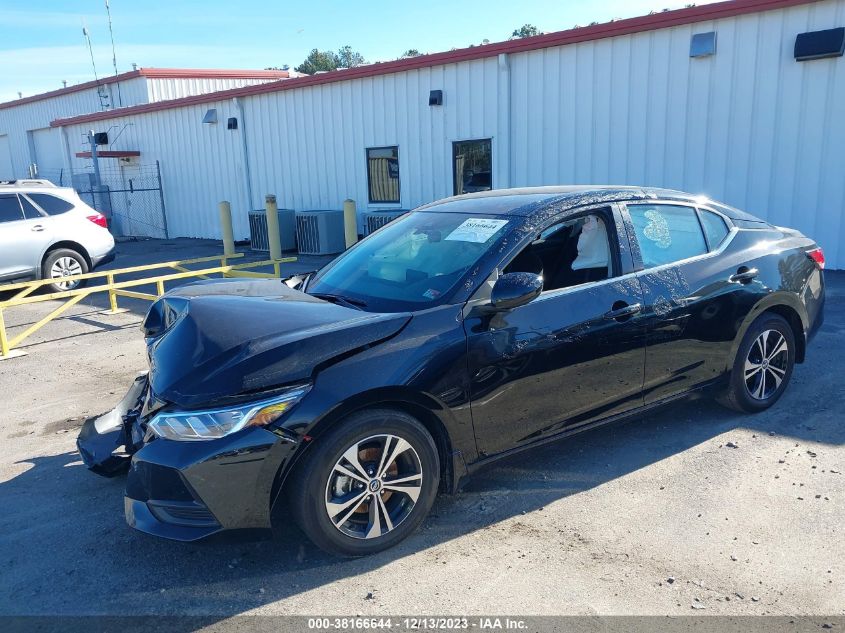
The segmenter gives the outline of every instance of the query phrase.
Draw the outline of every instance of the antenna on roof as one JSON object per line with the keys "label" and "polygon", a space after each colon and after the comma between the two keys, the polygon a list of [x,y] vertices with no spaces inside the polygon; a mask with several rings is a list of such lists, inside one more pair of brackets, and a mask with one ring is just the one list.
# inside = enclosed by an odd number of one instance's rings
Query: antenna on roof
{"label": "antenna on roof", "polygon": [[96,67],[94,58],[92,45],[89,32],[83,18],[82,22],[83,26],[82,27],[83,36],[85,37],[91,60],[94,77],[98,90],[101,105],[102,109],[106,109],[107,103],[107,96],[104,92],[97,75]]}
{"label": "antenna on roof", "polygon": [[[112,21],[110,11],[109,0],[105,0],[105,5],[108,21],[113,57],[113,67],[115,76],[118,76],[118,71],[116,59],[116,54],[113,34]],[[117,84],[118,100],[118,106],[122,108],[122,100],[119,81]]]}

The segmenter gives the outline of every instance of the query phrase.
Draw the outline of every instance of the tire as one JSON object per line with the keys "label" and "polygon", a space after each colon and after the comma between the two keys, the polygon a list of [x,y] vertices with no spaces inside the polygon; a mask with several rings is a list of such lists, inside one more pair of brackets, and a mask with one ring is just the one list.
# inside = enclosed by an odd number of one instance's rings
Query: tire
{"label": "tire", "polygon": [[[440,466],[437,448],[431,435],[415,418],[396,409],[364,410],[351,415],[330,431],[316,440],[285,484],[290,510],[299,527],[319,548],[336,555],[354,557],[372,554],[394,546],[413,532],[428,514],[436,496],[440,481]],[[388,456],[384,456],[385,443],[389,443]],[[390,460],[385,466],[380,462]],[[345,473],[357,475],[356,479]]]}
{"label": "tire", "polygon": [[[85,274],[89,270],[86,258],[74,250],[63,248],[48,252],[42,267],[42,279],[60,278],[64,275],[73,274]],[[57,282],[47,286],[51,292],[61,292],[76,289],[85,285],[85,280],[71,282]]]}
{"label": "tire", "polygon": [[794,368],[796,349],[795,337],[791,327],[785,319],[778,315],[770,313],[764,313],[753,322],[746,333],[738,349],[731,373],[729,385],[725,393],[720,399],[721,403],[734,410],[747,413],[756,413],[768,409],[781,397],[789,382]]}

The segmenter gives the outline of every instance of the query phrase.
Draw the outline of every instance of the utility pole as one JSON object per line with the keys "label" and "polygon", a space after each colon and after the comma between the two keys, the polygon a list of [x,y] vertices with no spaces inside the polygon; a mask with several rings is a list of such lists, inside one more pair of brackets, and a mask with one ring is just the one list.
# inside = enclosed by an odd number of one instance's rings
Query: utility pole
{"label": "utility pole", "polygon": [[91,149],[91,155],[95,180],[95,186],[98,192],[101,186],[101,177],[99,167],[97,152],[97,145],[95,139],[95,134],[93,130],[90,130],[88,134],[88,139]]}

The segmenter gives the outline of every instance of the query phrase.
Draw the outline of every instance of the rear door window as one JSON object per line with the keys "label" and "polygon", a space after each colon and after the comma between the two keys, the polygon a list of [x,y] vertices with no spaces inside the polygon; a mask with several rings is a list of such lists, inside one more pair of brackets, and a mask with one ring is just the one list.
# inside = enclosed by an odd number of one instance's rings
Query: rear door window
{"label": "rear door window", "polygon": [[74,208],[73,204],[65,200],[49,194],[37,193],[32,193],[27,196],[33,201],[45,212],[49,215],[58,215],[66,212]]}
{"label": "rear door window", "polygon": [[627,206],[640,249],[643,266],[649,268],[682,260],[707,253],[708,249],[695,208],[677,205],[633,204]]}
{"label": "rear door window", "polygon": [[0,223],[19,221],[24,219],[24,215],[16,194],[0,194]]}
{"label": "rear door window", "polygon": [[26,219],[40,219],[44,217],[40,211],[24,196],[19,196],[19,200],[23,210],[24,215]]}

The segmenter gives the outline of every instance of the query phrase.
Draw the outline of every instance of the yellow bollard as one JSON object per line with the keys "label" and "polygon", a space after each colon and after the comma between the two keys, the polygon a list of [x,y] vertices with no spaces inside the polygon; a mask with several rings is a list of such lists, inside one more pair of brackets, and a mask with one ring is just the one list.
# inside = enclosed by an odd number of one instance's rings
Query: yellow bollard
{"label": "yellow bollard", "polygon": [[357,226],[357,214],[355,201],[350,199],[346,199],[343,204],[345,239],[346,248],[348,248],[358,242]]}
{"label": "yellow bollard", "polygon": [[282,258],[280,231],[278,219],[278,210],[275,194],[267,194],[265,198],[265,208],[268,236],[270,259],[276,260]]}
{"label": "yellow bollard", "polygon": [[231,205],[228,201],[221,201],[219,204],[219,209],[221,228],[224,250],[224,254],[228,256],[235,254],[235,248],[233,232]]}

